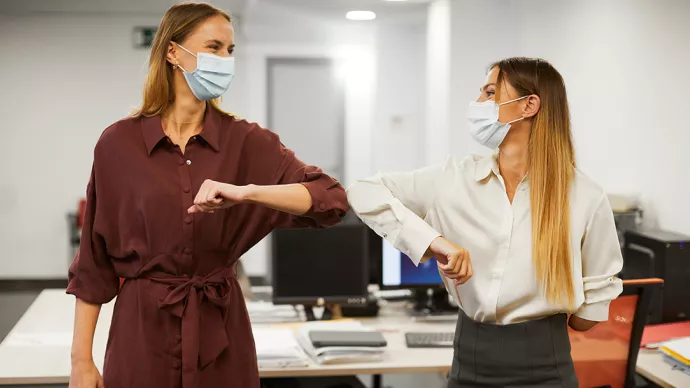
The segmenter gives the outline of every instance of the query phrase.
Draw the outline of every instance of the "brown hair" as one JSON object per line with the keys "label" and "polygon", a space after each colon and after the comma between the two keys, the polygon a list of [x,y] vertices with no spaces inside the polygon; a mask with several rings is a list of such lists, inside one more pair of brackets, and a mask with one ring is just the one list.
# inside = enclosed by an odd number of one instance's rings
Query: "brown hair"
{"label": "brown hair", "polygon": [[[207,3],[180,3],[172,6],[164,15],[158,28],[150,53],[147,76],[144,88],[142,106],[133,113],[134,117],[147,116],[145,117],[160,115],[166,111],[174,100],[173,81],[174,70],[166,58],[170,42],[182,42],[202,23],[210,17],[220,15],[231,21],[230,15],[223,11]],[[219,106],[219,98],[209,101],[212,107],[222,112]]]}
{"label": "brown hair", "polygon": [[535,265],[537,278],[548,300],[557,304],[572,307],[574,303],[574,295],[570,247],[570,189],[574,174],[575,160],[570,118],[565,85],[562,77],[552,65],[542,59],[524,58],[509,58],[498,62],[490,67],[498,69],[497,91],[496,96],[500,95],[500,88],[504,80],[514,87],[520,97],[534,94],[540,97],[541,104],[540,109],[534,117],[529,140],[529,159],[528,163],[532,226],[533,261]]}

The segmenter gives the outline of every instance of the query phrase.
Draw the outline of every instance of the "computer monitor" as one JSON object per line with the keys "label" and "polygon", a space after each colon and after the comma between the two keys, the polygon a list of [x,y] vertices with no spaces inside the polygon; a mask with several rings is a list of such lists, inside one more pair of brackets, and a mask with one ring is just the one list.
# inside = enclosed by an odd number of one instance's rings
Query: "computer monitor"
{"label": "computer monitor", "polygon": [[433,258],[416,266],[408,256],[395,249],[388,241],[382,238],[382,264],[381,289],[438,288],[443,286],[443,282],[440,276],[437,266],[437,262]]}
{"label": "computer monitor", "polygon": [[369,233],[365,225],[340,225],[322,230],[310,229],[278,230],[273,233],[272,258],[273,303],[278,304],[300,304],[311,306],[323,303],[342,304],[365,303],[368,295],[369,272],[368,239]]}

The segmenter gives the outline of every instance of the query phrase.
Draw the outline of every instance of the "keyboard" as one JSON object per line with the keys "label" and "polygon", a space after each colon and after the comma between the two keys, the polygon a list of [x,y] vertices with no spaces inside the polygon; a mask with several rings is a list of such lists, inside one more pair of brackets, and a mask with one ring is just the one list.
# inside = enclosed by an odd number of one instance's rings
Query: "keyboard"
{"label": "keyboard", "polygon": [[409,332],[405,334],[406,342],[408,348],[449,348],[453,347],[454,336],[455,332]]}

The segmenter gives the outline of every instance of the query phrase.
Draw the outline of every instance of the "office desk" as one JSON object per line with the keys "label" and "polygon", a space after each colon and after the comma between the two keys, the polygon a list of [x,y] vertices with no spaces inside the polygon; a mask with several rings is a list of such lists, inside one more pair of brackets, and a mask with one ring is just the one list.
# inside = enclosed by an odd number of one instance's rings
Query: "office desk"
{"label": "office desk", "polygon": [[669,364],[665,362],[662,354],[655,350],[641,349],[638,356],[636,371],[641,375],[658,385],[665,388],[681,388],[690,387],[690,375],[682,371],[673,369]]}
{"label": "office desk", "polygon": [[[37,298],[0,346],[0,385],[47,384],[67,384],[70,372],[70,350],[75,300],[74,296],[66,295],[63,290],[45,290]],[[342,376],[370,374],[417,373],[448,373],[452,359],[452,349],[408,349],[405,344],[404,333],[408,331],[454,331],[454,322],[414,322],[399,309],[384,308],[380,318],[361,320],[366,325],[383,331],[388,343],[388,351],[383,361],[370,363],[359,363],[321,366],[314,363],[304,368],[261,369],[260,374],[262,378],[319,376]],[[113,309],[113,302],[102,307],[94,339],[94,360],[98,368],[102,370],[108,331]]]}

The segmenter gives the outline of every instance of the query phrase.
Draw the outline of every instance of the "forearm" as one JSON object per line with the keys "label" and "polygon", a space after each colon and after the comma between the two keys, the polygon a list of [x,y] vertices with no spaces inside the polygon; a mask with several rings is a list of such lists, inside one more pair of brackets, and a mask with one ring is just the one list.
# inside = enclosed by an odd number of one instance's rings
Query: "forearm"
{"label": "forearm", "polygon": [[76,302],[74,326],[72,349],[71,352],[72,362],[88,361],[92,359],[93,339],[97,322],[101,307],[101,305],[93,304],[89,303],[77,298]]}
{"label": "forearm", "polygon": [[299,216],[303,215],[311,209],[312,205],[312,198],[310,193],[304,185],[298,183],[292,184],[263,186],[249,185],[246,198],[247,202],[264,206],[279,211]]}
{"label": "forearm", "polygon": [[572,315],[569,320],[568,324],[573,330],[582,332],[587,331],[596,326],[599,322],[587,320],[579,317],[575,315]]}

